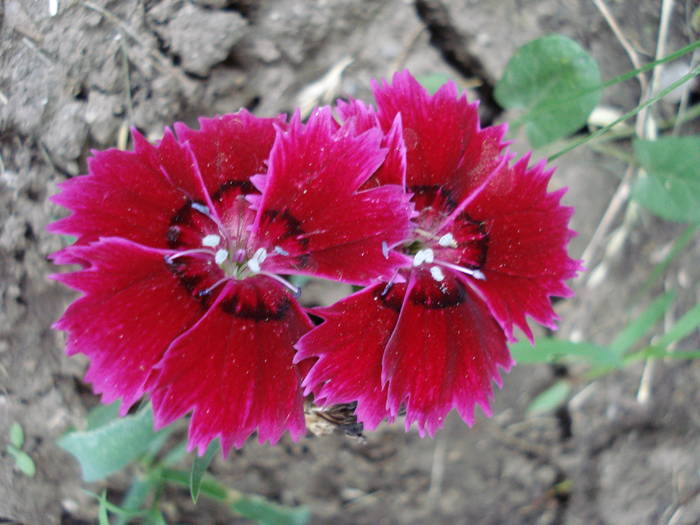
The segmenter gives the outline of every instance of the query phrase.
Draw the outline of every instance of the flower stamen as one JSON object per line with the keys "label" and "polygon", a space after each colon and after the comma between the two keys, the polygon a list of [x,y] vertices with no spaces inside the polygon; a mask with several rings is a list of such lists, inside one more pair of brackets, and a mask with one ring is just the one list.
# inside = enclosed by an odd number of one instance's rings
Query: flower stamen
{"label": "flower stamen", "polygon": [[439,266],[432,266],[430,269],[431,276],[432,276],[434,280],[440,282],[444,280],[445,276],[442,270]]}
{"label": "flower stamen", "polygon": [[220,265],[224,263],[227,259],[229,255],[229,254],[228,250],[224,249],[219,249],[215,254],[215,260],[216,264]]}
{"label": "flower stamen", "polygon": [[261,272],[257,272],[261,275],[263,275],[273,279],[278,282],[285,286],[285,287],[291,291],[295,298],[301,297],[301,290],[285,279],[277,275],[267,272],[263,271]]}
{"label": "flower stamen", "polygon": [[267,252],[265,248],[259,248],[253,255],[247,263],[247,267],[255,274],[261,273],[261,265],[267,257]]}
{"label": "flower stamen", "polygon": [[444,261],[440,260],[435,260],[436,263],[451,269],[471,276],[478,280],[486,280],[484,273],[477,269],[471,269]]}
{"label": "flower stamen", "polygon": [[202,245],[208,247],[212,247],[212,248],[216,247],[220,244],[221,240],[220,236],[216,234],[209,234],[205,236],[204,236],[202,240]]}
{"label": "flower stamen", "polygon": [[175,253],[171,255],[166,256],[167,261],[171,262],[176,259],[182,257],[196,255],[208,255],[210,256],[215,254],[210,249],[202,248],[198,248],[196,249],[190,249]]}
{"label": "flower stamen", "polygon": [[452,233],[451,232],[444,235],[439,238],[438,243],[441,247],[446,247],[455,248],[459,247]]}
{"label": "flower stamen", "polygon": [[425,262],[431,264],[434,260],[434,253],[432,249],[428,248],[426,249],[421,249],[415,254],[412,265],[416,268]]}

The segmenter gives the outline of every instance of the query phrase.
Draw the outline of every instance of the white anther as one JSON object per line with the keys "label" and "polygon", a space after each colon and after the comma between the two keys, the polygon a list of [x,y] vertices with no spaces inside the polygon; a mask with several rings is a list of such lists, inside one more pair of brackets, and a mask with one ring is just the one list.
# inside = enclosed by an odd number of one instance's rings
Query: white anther
{"label": "white anther", "polygon": [[415,267],[419,266],[425,262],[432,263],[434,259],[434,255],[433,250],[428,248],[429,249],[422,249],[417,252],[414,257],[413,264],[414,268]]}
{"label": "white anther", "polygon": [[284,256],[288,256],[289,254],[288,252],[281,247],[279,246],[275,246],[274,248],[274,252],[280,255]]}
{"label": "white anther", "polygon": [[216,234],[209,234],[202,238],[202,245],[205,246],[210,247],[214,247],[218,246],[221,240],[220,236]]}
{"label": "white anther", "polygon": [[219,265],[220,265],[228,258],[229,254],[229,252],[225,249],[219,249],[215,254],[215,262]]}
{"label": "white anther", "polygon": [[261,265],[265,260],[267,256],[267,251],[263,248],[259,248],[253,255],[247,263],[248,268],[254,273],[260,273],[261,269]]}
{"label": "white anther", "polygon": [[382,253],[385,259],[388,259],[389,257],[389,249],[388,245],[386,241],[382,241],[381,247],[382,249]]}
{"label": "white anther", "polygon": [[452,233],[447,233],[439,238],[438,243],[441,247],[446,247],[455,248],[459,247]]}
{"label": "white anther", "polygon": [[205,205],[195,202],[194,201],[191,205],[192,208],[201,213],[208,216],[209,214],[209,208]]}
{"label": "white anther", "polygon": [[445,276],[442,270],[439,266],[433,266],[430,268],[430,272],[432,276],[436,281],[440,282],[444,280]]}

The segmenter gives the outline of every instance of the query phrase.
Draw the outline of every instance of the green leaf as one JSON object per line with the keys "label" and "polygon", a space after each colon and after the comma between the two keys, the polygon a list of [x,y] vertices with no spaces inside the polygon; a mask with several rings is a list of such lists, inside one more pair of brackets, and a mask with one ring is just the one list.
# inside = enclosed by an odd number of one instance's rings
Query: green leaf
{"label": "green leaf", "polygon": [[66,450],[76,457],[82,468],[84,480],[89,482],[101,479],[114,472],[119,470],[146,452],[154,441],[164,432],[168,432],[167,428],[157,432],[153,432],[152,411],[149,407],[134,415],[114,420],[98,428],[91,430],[71,432],[58,440],[58,445]]}
{"label": "green leaf", "polygon": [[562,358],[578,358],[593,364],[609,367],[619,367],[623,364],[621,358],[609,349],[585,342],[575,342],[549,338],[545,338],[537,341],[534,348],[526,341],[517,342],[509,346],[514,359],[520,364],[543,363],[555,362]]}
{"label": "green leaf", "polygon": [[661,337],[654,344],[661,347],[667,346],[686,337],[700,325],[700,303],[699,303],[687,312]]}
{"label": "green leaf", "polygon": [[24,433],[22,428],[20,424],[16,422],[13,422],[10,428],[10,434],[9,432],[10,439],[10,443],[17,448],[21,448],[24,443]]}
{"label": "green leaf", "polygon": [[[157,483],[150,479],[137,478],[133,481],[122,501],[121,506],[126,513],[138,512],[146,502],[152,490],[156,489]],[[126,525],[134,514],[122,514],[118,516],[117,525]]]}
{"label": "green leaf", "polygon": [[533,400],[529,405],[527,409],[527,414],[539,414],[552,411],[565,402],[569,395],[572,387],[568,381],[562,380],[555,383],[537,396]]}
{"label": "green leaf", "polygon": [[644,337],[653,327],[670,306],[675,297],[674,292],[669,292],[654,300],[650,306],[646,309],[636,318],[629,323],[616,337],[611,344],[611,348],[616,355],[620,357],[636,343]]}
{"label": "green leaf", "polygon": [[666,359],[666,358],[682,360],[700,359],[700,350],[683,350],[671,351],[665,348],[653,346],[643,349],[642,351],[627,355],[625,358],[625,362],[632,362],[647,359]]}
{"label": "green leaf", "polygon": [[305,507],[299,507],[291,508],[278,505],[259,497],[244,497],[231,504],[231,508],[236,512],[242,516],[254,520],[261,525],[304,525],[309,522],[311,515],[309,509]]}
{"label": "green leaf", "polygon": [[7,452],[14,458],[16,468],[29,477],[33,477],[36,473],[36,467],[34,462],[28,454],[11,444],[7,444]]}
{"label": "green leaf", "polygon": [[[292,508],[278,505],[258,496],[249,496],[227,488],[211,477],[205,477],[201,483],[201,494],[205,496],[228,504],[233,511],[244,517],[252,519],[263,525],[305,525],[310,519],[310,511],[304,507],[296,507]],[[160,479],[189,487],[190,474],[182,470],[169,468],[163,468],[159,470]]]}
{"label": "green leaf", "polygon": [[429,74],[421,75],[416,76],[416,80],[430,93],[433,94],[439,90],[441,86],[451,80],[450,76],[446,74],[442,73],[433,73]]}
{"label": "green leaf", "polygon": [[106,495],[106,490],[102,492],[102,493],[99,499],[98,520],[98,525],[110,525],[108,514]]}
{"label": "green leaf", "polygon": [[199,496],[201,481],[208,467],[219,449],[219,444],[218,439],[211,442],[210,443],[204,455],[205,456],[195,456],[192,466],[190,477],[190,491],[193,502],[196,503]]}
{"label": "green leaf", "polygon": [[596,61],[574,41],[562,35],[550,35],[532,41],[518,49],[508,63],[503,76],[496,85],[495,96],[498,102],[506,108],[521,109],[525,111],[520,120],[526,124],[527,137],[533,147],[540,147],[574,132],[584,125],[600,98],[600,73]]}
{"label": "green leaf", "polygon": [[700,136],[690,136],[688,137],[665,137],[652,141],[637,139],[634,143],[634,153],[639,163],[647,173],[636,180],[632,189],[631,198],[657,215],[668,220],[683,222],[700,222]]}
{"label": "green leaf", "polygon": [[130,511],[112,503],[108,499],[106,489],[99,495],[88,490],[84,490],[85,493],[98,500],[100,504],[100,507],[104,507],[108,512],[126,519],[127,521],[134,518],[146,516],[150,513],[150,510],[146,510]]}
{"label": "green leaf", "polygon": [[120,401],[117,401],[108,405],[100,404],[94,407],[87,415],[87,429],[90,430],[100,427],[117,418],[119,414]]}

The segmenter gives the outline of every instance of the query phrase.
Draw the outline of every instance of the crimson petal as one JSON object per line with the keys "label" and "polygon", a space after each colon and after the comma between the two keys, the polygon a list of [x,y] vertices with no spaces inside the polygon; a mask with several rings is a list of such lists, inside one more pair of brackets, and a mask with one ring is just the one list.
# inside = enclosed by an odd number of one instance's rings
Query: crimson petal
{"label": "crimson petal", "polygon": [[396,325],[406,284],[396,284],[384,294],[387,284],[382,283],[358,292],[336,303],[330,307],[317,309],[312,312],[323,318],[324,322],[302,337],[296,345],[298,352],[295,359],[319,358],[304,379],[305,395],[314,392],[316,404],[330,405],[357,401],[356,417],[370,431],[386,418],[392,419],[386,409],[387,391],[382,388],[381,375],[384,349]]}
{"label": "crimson petal", "polygon": [[219,436],[226,455],[232,446],[241,447],[250,434],[257,430],[260,442],[276,443],[287,429],[295,440],[305,432],[299,368],[293,364],[294,350],[293,345],[312,325],[300,306],[279,283],[265,276],[257,276],[240,281],[230,281],[200,321],[172,343],[149,384],[153,387],[152,399],[156,425],[163,426],[193,409],[189,445],[203,454],[209,442]]}
{"label": "crimson petal", "polygon": [[520,328],[532,342],[533,336],[526,320],[526,314],[545,326],[554,328],[557,317],[550,304],[549,296],[568,296],[572,293],[563,281],[573,277],[581,268],[580,262],[569,258],[566,248],[568,241],[576,234],[567,227],[573,208],[561,206],[559,202],[565,190],[547,193],[547,186],[553,172],[544,169],[544,162],[528,169],[529,156],[525,156],[511,167],[505,166],[487,183],[483,189],[466,208],[466,212],[473,220],[483,221],[488,234],[488,250],[485,263],[480,269],[486,278],[482,280],[474,280],[473,284],[483,296],[510,339],[514,339],[513,332],[514,325]]}
{"label": "crimson petal", "polygon": [[[377,172],[363,185],[362,189],[388,184],[405,185],[406,165],[406,150],[403,138],[403,130],[401,114],[397,114],[390,128],[382,140],[381,146],[388,150],[387,157]],[[372,107],[357,99],[353,99],[349,102],[337,101],[337,111],[343,120],[354,125],[357,132],[361,133],[373,128],[380,127],[376,112]]]}
{"label": "crimson petal", "polygon": [[481,129],[476,103],[469,103],[464,95],[460,97],[454,82],[445,83],[433,96],[420,85],[407,70],[395,74],[391,85],[385,81],[372,84],[378,108],[378,117],[382,127],[386,132],[392,127],[396,114],[401,114],[407,161],[406,184],[409,189],[438,187],[455,202],[461,202],[485,180],[501,162],[501,152],[505,145],[502,141],[506,128],[502,126]]}
{"label": "crimson petal", "polygon": [[[60,184],[61,193],[52,197],[53,202],[72,210],[72,214],[50,225],[49,230],[56,233],[78,236],[78,244],[85,244],[103,237],[121,237],[138,243],[157,248],[167,248],[167,232],[170,220],[188,201],[188,196],[174,185],[164,173],[162,167],[154,162],[155,154],[145,146],[146,142],[138,133],[134,131],[134,142],[138,145],[137,151],[131,152],[114,149],[98,152],[88,161],[89,174],[73,178]],[[162,148],[170,148],[167,133]]]}
{"label": "crimson petal", "polygon": [[314,113],[305,126],[296,113],[287,132],[279,134],[271,152],[268,175],[255,177],[253,181],[264,193],[253,203],[258,210],[252,232],[256,245],[265,248],[269,254],[263,269],[276,273],[303,273],[358,284],[368,284],[381,278],[390,278],[397,268],[407,262],[407,257],[389,249],[409,236],[412,209],[408,197],[400,186],[388,185],[361,191],[357,191],[379,167],[386,157],[386,150],[379,147],[383,134],[376,128],[357,136],[351,127],[338,127],[328,107]]}
{"label": "crimson petal", "polygon": [[276,118],[258,118],[244,109],[236,113],[212,118],[200,118],[200,130],[193,130],[181,123],[174,124],[180,140],[188,143],[197,162],[205,186],[221,218],[226,222],[227,209],[238,195],[245,195],[258,192],[251,182],[252,175],[266,172],[266,163],[275,138],[276,129],[285,127],[285,118],[282,114]]}
{"label": "crimson petal", "polygon": [[387,408],[392,417],[397,415],[402,406],[406,408],[406,429],[416,422],[420,435],[433,435],[441,427],[448,412],[455,407],[468,425],[474,422],[474,405],[478,404],[486,414],[490,415],[489,401],[492,396],[491,380],[501,385],[498,367],[509,370],[513,363],[506,345],[504,333],[482,300],[461,280],[461,275],[445,270],[444,280],[438,282],[426,271],[414,271],[410,281],[397,326],[384,352],[382,367],[383,380],[388,387]]}
{"label": "crimson petal", "polygon": [[168,268],[164,259],[166,252],[141,246],[126,240],[110,238],[88,245],[69,248],[57,255],[57,263],[72,263],[79,262],[88,268],[77,272],[52,276],[57,280],[85,294],[69,306],[54,328],[67,331],[67,354],[84,353],[90,358],[91,364],[85,378],[102,397],[103,403],[109,403],[120,397],[124,399],[120,410],[123,414],[144,394],[146,380],[153,366],[159,361],[173,339],[190,327],[203,312],[200,305]]}

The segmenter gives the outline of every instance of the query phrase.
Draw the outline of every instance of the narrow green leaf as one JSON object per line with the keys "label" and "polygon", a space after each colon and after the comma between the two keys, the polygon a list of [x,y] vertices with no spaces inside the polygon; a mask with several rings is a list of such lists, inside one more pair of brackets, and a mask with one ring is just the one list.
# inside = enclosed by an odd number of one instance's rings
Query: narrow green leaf
{"label": "narrow green leaf", "polygon": [[651,305],[625,327],[612,342],[611,349],[617,356],[621,356],[649,332],[670,306],[675,297],[674,292],[669,292],[654,300]]}
{"label": "narrow green leaf", "polygon": [[[142,478],[138,478],[133,481],[121,503],[121,507],[128,513],[140,511],[144,505],[152,491],[157,487],[157,483],[150,479]],[[126,525],[131,518],[128,514],[118,515],[117,525]]]}
{"label": "narrow green leaf", "polygon": [[105,405],[104,404],[100,404],[94,407],[87,415],[87,429],[92,430],[104,425],[118,417],[120,402],[118,401],[113,403]]}
{"label": "narrow green leaf", "polygon": [[676,137],[668,136],[652,141],[638,139],[634,141],[634,153],[640,165],[646,170],[647,174],[637,179],[632,187],[631,198],[657,215],[668,220],[684,222],[700,222],[700,136]]}
{"label": "narrow green leaf", "polygon": [[147,516],[147,525],[168,525],[162,513],[159,509],[153,509],[151,513]]}
{"label": "narrow green leaf", "polygon": [[622,362],[619,356],[607,348],[584,342],[575,342],[549,338],[544,338],[537,341],[535,348],[525,341],[521,341],[510,345],[510,349],[515,361],[521,364],[555,362],[563,358],[574,358],[583,360],[593,364],[609,367],[620,367]]}
{"label": "narrow green leaf", "polygon": [[432,74],[418,75],[416,79],[426,90],[432,94],[438,91],[440,87],[446,83],[451,80],[450,76],[446,74],[442,73],[430,73]]}
{"label": "narrow green leaf", "polygon": [[665,359],[667,358],[681,360],[690,360],[700,358],[700,350],[681,350],[671,351],[666,348],[658,347],[655,346],[646,348],[641,351],[630,354],[625,357],[625,362],[627,363],[647,359]]}
{"label": "narrow green leaf", "polygon": [[201,481],[215,455],[219,449],[219,442],[218,439],[210,443],[204,455],[205,456],[195,456],[192,466],[190,477],[190,491],[193,502],[196,503],[199,496]]}
{"label": "narrow green leaf", "polygon": [[98,521],[99,525],[110,525],[108,514],[106,495],[106,491],[103,491],[100,497],[99,502],[98,517]]}
{"label": "narrow green leaf", "polygon": [[609,132],[612,128],[634,116],[646,108],[654,104],[676,89],[700,74],[700,65],[672,83],[652,97],[607,125],[594,132],[580,139],[574,141],[548,157],[548,161],[551,162],[573,150]]}
{"label": "narrow green leaf", "polygon": [[151,510],[145,510],[131,511],[123,508],[109,501],[106,495],[106,491],[104,491],[99,495],[88,490],[84,490],[85,493],[98,500],[101,506],[104,506],[108,512],[127,519],[127,521],[134,518],[143,517],[149,514]]}
{"label": "narrow green leaf", "polygon": [[304,507],[297,507],[293,508],[281,506],[259,497],[244,497],[231,504],[231,508],[237,513],[244,517],[255,520],[261,525],[305,525],[310,521],[311,514],[308,508]]}
{"label": "narrow green leaf", "polygon": [[167,428],[157,432],[153,432],[152,413],[150,407],[134,415],[114,420],[98,428],[91,430],[71,432],[58,440],[59,445],[76,457],[81,466],[85,481],[95,481],[101,479],[114,472],[119,470],[146,452],[152,444],[163,432],[168,432]]}
{"label": "narrow green leaf", "polygon": [[25,452],[11,444],[8,444],[6,449],[10,455],[14,458],[16,468],[29,477],[33,477],[36,473],[36,467],[32,458]]}
{"label": "narrow green leaf", "polygon": [[526,412],[531,415],[545,413],[553,410],[565,402],[569,395],[571,390],[571,386],[569,382],[565,380],[560,380],[535,397],[529,405]]}
{"label": "narrow green leaf", "polygon": [[663,347],[668,346],[684,338],[700,326],[700,303],[699,303],[687,312],[661,337],[655,342],[655,345]]}
{"label": "narrow green leaf", "polygon": [[[210,477],[205,477],[200,484],[200,490],[201,494],[213,499],[225,502],[229,497],[229,490],[214,479]],[[165,481],[173,482],[185,487],[190,487],[190,472],[178,469],[168,468],[163,468],[159,470],[160,478]]]}
{"label": "narrow green leaf", "polygon": [[13,422],[10,428],[10,443],[19,449],[23,446],[24,442],[24,432],[20,424],[16,422]]}
{"label": "narrow green leaf", "polygon": [[562,35],[549,35],[530,42],[518,49],[508,63],[503,76],[496,85],[495,96],[498,102],[506,108],[521,109],[525,111],[520,120],[525,123],[528,139],[533,147],[540,147],[574,132],[584,125],[600,98],[601,77],[596,61],[574,41]]}

